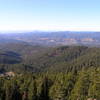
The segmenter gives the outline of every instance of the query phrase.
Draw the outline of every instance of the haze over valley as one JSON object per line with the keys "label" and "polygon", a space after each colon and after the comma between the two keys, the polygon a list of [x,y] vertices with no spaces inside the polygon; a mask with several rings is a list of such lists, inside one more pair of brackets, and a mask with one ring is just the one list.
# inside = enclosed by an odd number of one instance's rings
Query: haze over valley
{"label": "haze over valley", "polygon": [[85,31],[81,32],[65,31],[52,32],[38,31],[34,31],[32,32],[26,32],[18,33],[0,34],[0,41],[1,43],[12,42],[24,42],[28,43],[32,45],[40,45],[49,46],[64,45],[78,45],[93,46],[100,46],[100,32],[83,32]]}

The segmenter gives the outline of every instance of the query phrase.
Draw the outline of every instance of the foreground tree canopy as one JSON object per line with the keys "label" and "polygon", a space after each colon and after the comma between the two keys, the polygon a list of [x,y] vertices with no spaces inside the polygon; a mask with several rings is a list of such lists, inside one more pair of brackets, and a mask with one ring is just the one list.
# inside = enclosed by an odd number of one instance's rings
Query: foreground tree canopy
{"label": "foreground tree canopy", "polygon": [[92,99],[96,100],[100,100],[100,69],[98,68],[91,68],[87,70],[82,69],[82,70],[77,72],[59,73],[52,73],[46,72],[48,73],[34,74],[29,74],[31,73],[17,75],[14,77],[1,77],[0,80],[0,100],[92,100]]}

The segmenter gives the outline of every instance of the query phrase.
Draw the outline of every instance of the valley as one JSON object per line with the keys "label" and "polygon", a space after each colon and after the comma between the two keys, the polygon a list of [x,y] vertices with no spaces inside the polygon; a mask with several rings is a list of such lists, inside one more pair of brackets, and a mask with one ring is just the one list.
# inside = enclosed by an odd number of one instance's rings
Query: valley
{"label": "valley", "polygon": [[47,32],[43,31],[45,32],[39,31],[35,31],[31,32],[24,32],[26,33],[22,32],[16,33],[12,34],[14,33],[4,34],[0,34],[0,41],[4,43],[11,42],[26,42],[33,45],[51,46],[66,45],[78,45],[93,46],[100,46],[100,33],[98,32],[75,32],[71,31],[51,32]]}

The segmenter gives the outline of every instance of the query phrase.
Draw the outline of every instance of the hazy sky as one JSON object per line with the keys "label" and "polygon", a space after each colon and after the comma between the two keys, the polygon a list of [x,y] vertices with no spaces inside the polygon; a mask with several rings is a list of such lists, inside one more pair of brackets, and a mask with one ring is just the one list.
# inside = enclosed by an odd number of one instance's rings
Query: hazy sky
{"label": "hazy sky", "polygon": [[88,31],[100,31],[100,0],[0,0],[0,31],[6,31],[26,30],[64,30],[81,31],[79,30]]}

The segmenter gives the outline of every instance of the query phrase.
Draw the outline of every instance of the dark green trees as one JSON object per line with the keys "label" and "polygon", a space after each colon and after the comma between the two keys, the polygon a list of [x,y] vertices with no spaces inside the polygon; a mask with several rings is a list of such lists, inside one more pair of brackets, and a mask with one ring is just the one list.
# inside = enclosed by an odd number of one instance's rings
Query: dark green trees
{"label": "dark green trees", "polygon": [[21,95],[19,90],[19,86],[17,85],[16,81],[9,81],[5,82],[4,88],[5,90],[5,99],[3,100],[21,100]]}
{"label": "dark green trees", "polygon": [[34,80],[32,80],[29,86],[28,96],[28,100],[37,100],[37,86],[35,78]]}
{"label": "dark green trees", "polygon": [[33,74],[27,73],[22,75],[18,75],[13,77],[1,77],[0,80],[0,100],[86,100],[89,98],[95,99],[98,100],[100,99],[100,68],[91,68],[89,69],[83,69],[83,70],[76,73],[77,72],[61,73],[49,73]]}

